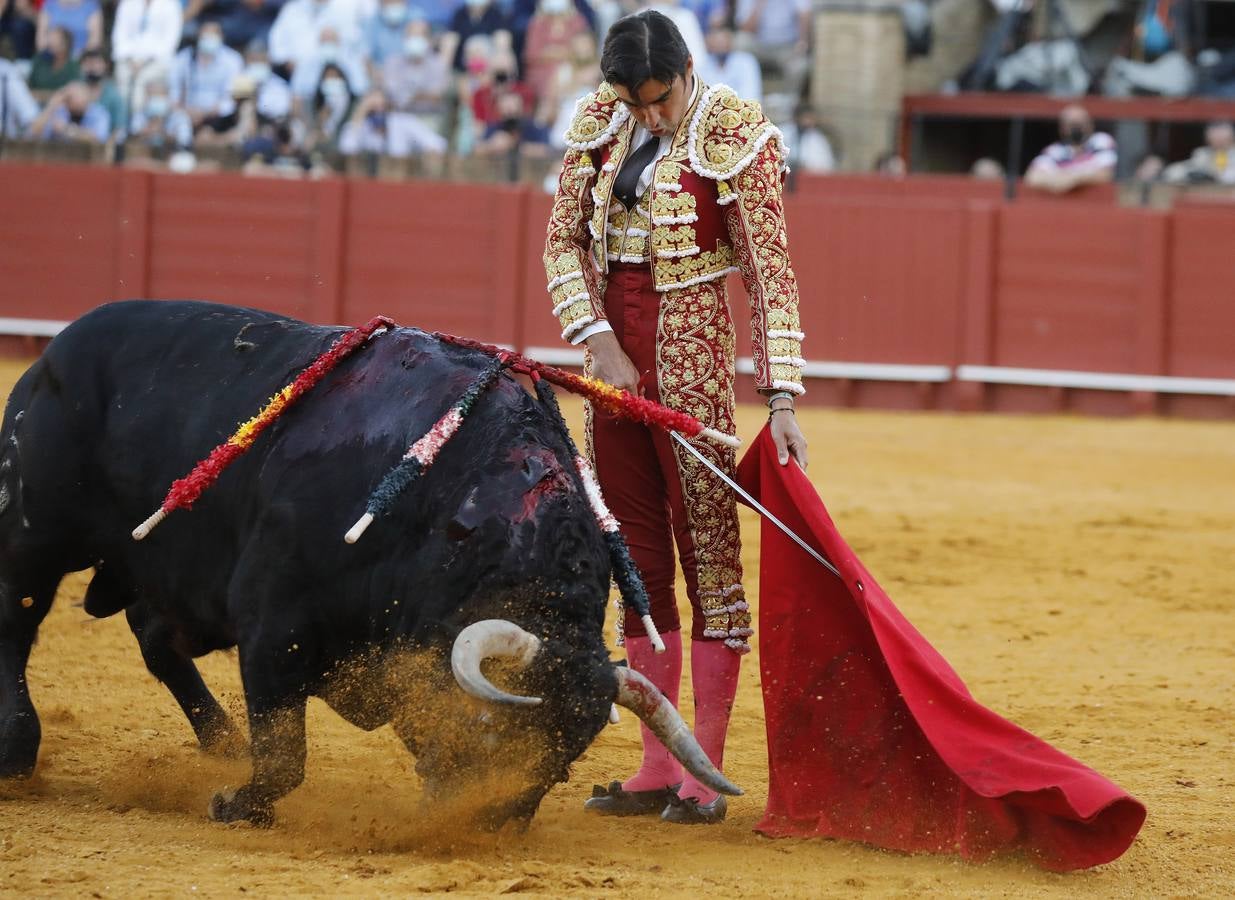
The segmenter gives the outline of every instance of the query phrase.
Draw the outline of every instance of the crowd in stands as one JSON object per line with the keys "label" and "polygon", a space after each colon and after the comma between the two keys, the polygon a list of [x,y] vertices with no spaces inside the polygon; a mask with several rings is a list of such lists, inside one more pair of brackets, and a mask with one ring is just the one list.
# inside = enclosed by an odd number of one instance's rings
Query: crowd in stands
{"label": "crowd in stands", "polygon": [[120,146],[132,157],[179,169],[191,169],[206,148],[226,148],[248,169],[300,174],[357,155],[434,160],[444,157],[557,158],[575,103],[599,81],[598,48],[610,24],[623,15],[652,6],[671,16],[685,35],[705,81],[730,83],[744,97],[763,99],[765,75],[773,78],[788,108],[786,119],[801,166],[827,171],[836,164],[828,139],[809,110],[801,107],[808,71],[811,0],[302,0],[0,0],[0,126],[7,137]]}

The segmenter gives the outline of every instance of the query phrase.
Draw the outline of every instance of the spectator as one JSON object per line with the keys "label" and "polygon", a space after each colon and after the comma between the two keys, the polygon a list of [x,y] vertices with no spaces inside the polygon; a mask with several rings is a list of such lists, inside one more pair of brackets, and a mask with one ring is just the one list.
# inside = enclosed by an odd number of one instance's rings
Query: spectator
{"label": "spectator", "polygon": [[217,134],[228,131],[235,124],[230,120],[234,110],[231,94],[231,81],[244,70],[244,59],[238,52],[224,45],[222,27],[218,22],[207,22],[200,27],[195,46],[185,48],[176,56],[170,81],[172,103],[188,112],[195,134],[204,130]]}
{"label": "spectator", "polygon": [[590,34],[586,20],[574,7],[572,0],[539,0],[538,10],[529,22],[524,50],[524,65],[525,81],[537,97],[544,97],[553,88],[559,66],[570,57],[572,41],[578,36]]}
{"label": "spectator", "polygon": [[36,39],[38,16],[37,4],[32,0],[0,0],[0,40],[7,36],[11,42],[16,58],[26,60],[32,57],[36,49]]}
{"label": "spectator", "polygon": [[356,95],[343,68],[331,61],[323,66],[317,86],[312,96],[310,108],[308,141],[311,151],[318,153],[334,153],[337,149],[337,142],[343,127],[352,114],[356,99]]}
{"label": "spectator", "polygon": [[296,178],[319,171],[308,154],[296,139],[293,129],[285,122],[273,127],[270,135],[262,134],[243,145],[242,152],[245,161],[243,170],[245,175],[271,175]]}
{"label": "spectator", "polygon": [[318,89],[326,65],[333,65],[346,74],[348,85],[354,96],[368,90],[369,82],[367,71],[360,54],[353,46],[344,42],[342,34],[332,25],[327,24],[322,28],[316,45],[309,54],[297,60],[294,66],[290,83],[294,97],[304,101]]}
{"label": "spectator", "polygon": [[78,63],[82,79],[92,91],[94,99],[107,111],[113,132],[125,129],[126,119],[125,105],[119,90],[111,74],[110,62],[100,49],[89,49],[82,54]]}
{"label": "spectator", "polygon": [[413,5],[417,12],[429,23],[431,31],[436,34],[447,30],[458,4],[458,0],[413,0]]}
{"label": "spectator", "polygon": [[128,103],[133,106],[141,106],[144,101],[144,86],[148,80],[166,78],[181,38],[182,14],[179,0],[119,0],[112,32],[112,53],[118,87]]}
{"label": "spectator", "polygon": [[394,143],[400,147],[406,146],[409,152],[444,153],[448,145],[441,132],[445,111],[444,99],[449,85],[449,74],[445,60],[433,50],[428,23],[422,19],[415,19],[406,24],[404,43],[399,52],[387,58],[381,72],[381,79],[390,107],[389,117]]}
{"label": "spectator", "polygon": [[1188,55],[1188,38],[1190,30],[1189,11],[1191,0],[1142,0],[1141,7],[1133,33],[1133,57],[1139,61],[1152,62],[1167,53],[1176,50]]}
{"label": "spectator", "polygon": [[70,56],[79,57],[84,50],[99,48],[102,44],[103,17],[98,0],[44,0],[38,19],[37,44],[39,50],[47,49],[53,31],[57,28],[65,28],[71,33]]}
{"label": "spectator", "polygon": [[1117,158],[1115,142],[1109,134],[1094,131],[1093,123],[1087,111],[1078,104],[1070,104],[1061,111],[1059,118],[1060,140],[1046,147],[1031,163],[1025,177],[1025,184],[1031,188],[1061,194],[1084,186],[1109,182],[1113,179]]}
{"label": "spectator", "polygon": [[293,99],[290,86],[287,80],[273,70],[268,57],[267,45],[260,39],[256,39],[247,46],[245,53],[245,75],[252,80],[255,86],[254,108],[257,114],[262,120],[271,122],[288,119],[292,112]]}
{"label": "spectator", "polygon": [[49,91],[58,89],[70,82],[80,79],[79,67],[72,54],[72,35],[68,29],[63,27],[55,27],[50,31],[46,45],[35,57],[31,70],[29,80],[30,88],[34,91]]}
{"label": "spectator", "polygon": [[448,30],[443,39],[441,51],[444,57],[450,59],[453,70],[461,73],[465,71],[464,54],[464,45],[472,38],[479,35],[495,39],[497,35],[504,34],[506,40],[510,40],[510,26],[509,19],[498,5],[490,0],[465,0],[451,18]]}
{"label": "spectator", "polygon": [[642,8],[656,10],[671,20],[677,27],[693,59],[698,61],[707,59],[708,53],[701,22],[693,11],[677,0],[655,0],[652,2],[643,4]]}
{"label": "spectator", "polygon": [[239,149],[259,135],[263,124],[262,118],[256,109],[256,102],[259,83],[246,72],[235,76],[230,87],[230,93],[234,109],[226,130],[218,134],[216,144]]}
{"label": "spectator", "polygon": [[74,81],[56,91],[30,127],[30,134],[36,138],[47,141],[74,141],[95,144],[105,143],[110,135],[111,127],[105,108],[93,100],[91,89],[83,81]]}
{"label": "spectator", "polygon": [[407,4],[407,0],[381,0],[377,13],[364,23],[364,52],[368,62],[372,67],[371,76],[375,75],[387,58],[398,53],[403,45],[405,27],[412,13]]}
{"label": "spectator", "polygon": [[1004,166],[996,160],[990,157],[983,157],[975,160],[970,169],[970,176],[978,180],[1003,181],[1006,177]]}
{"label": "spectator", "polygon": [[134,110],[129,125],[130,140],[161,158],[176,151],[191,148],[193,141],[193,123],[187,112],[176,107],[172,100],[168,83],[161,79],[152,79],[146,85],[144,102],[141,107]]}
{"label": "spectator", "polygon": [[757,60],[750,52],[734,49],[734,32],[725,15],[721,12],[712,20],[706,39],[709,54],[702,69],[702,76],[706,82],[713,84],[725,84],[732,88],[739,97],[761,102],[763,98],[761,69]]}
{"label": "spectator", "polygon": [[474,93],[472,99],[473,118],[481,130],[481,137],[475,148],[483,155],[495,155],[510,151],[523,140],[526,126],[535,111],[535,98],[528,86],[517,79],[515,63],[512,52],[494,56],[486,81]]}
{"label": "spectator", "polygon": [[811,0],[736,0],[735,15],[737,25],[750,42],[750,48],[764,69],[779,72],[784,79],[786,91],[796,98],[801,95],[809,72],[809,51],[811,31]]}
{"label": "spectator", "polygon": [[1235,129],[1229,121],[1210,122],[1205,131],[1205,145],[1195,150],[1188,160],[1167,166],[1162,173],[1162,180],[1174,184],[1235,184]]}
{"label": "spectator", "polygon": [[705,29],[706,34],[710,34],[711,30],[718,22],[722,22],[729,27],[733,27],[733,20],[730,0],[678,0],[678,5],[694,14],[698,23]]}
{"label": "spectator", "polygon": [[884,151],[876,157],[873,167],[875,173],[895,179],[899,179],[905,177],[907,173],[907,167],[903,158],[894,151]]}
{"label": "spectator", "polygon": [[39,115],[39,105],[30,92],[25,79],[18,66],[11,61],[0,57],[0,134],[15,137],[22,136]]}
{"label": "spectator", "polygon": [[[287,0],[269,32],[269,58],[273,66],[286,66],[294,72],[295,66],[318,57],[320,37],[324,28],[333,29],[337,57],[339,48],[346,48],[349,52],[360,48],[360,36],[355,7],[350,0]],[[315,70],[308,79],[312,86],[317,83],[319,72]]]}
{"label": "spectator", "polygon": [[796,109],[793,122],[784,128],[785,141],[789,150],[789,161],[791,169],[799,172],[826,173],[833,171],[836,166],[835,156],[830,142],[819,123],[815,110],[809,104],[803,103]]}
{"label": "spectator", "polygon": [[578,101],[595,89],[598,65],[596,45],[591,35],[580,35],[572,43],[572,55],[570,60],[559,67],[554,92],[557,99],[557,118],[550,130],[550,146],[556,151],[565,151],[565,134],[573,118]]}
{"label": "spectator", "polygon": [[[188,0],[184,7],[185,29],[186,34],[194,34],[205,22],[216,22],[221,26],[225,43],[234,48],[244,47],[255,40],[266,40],[273,24],[285,0]],[[194,24],[191,29],[188,24],[191,20]]]}

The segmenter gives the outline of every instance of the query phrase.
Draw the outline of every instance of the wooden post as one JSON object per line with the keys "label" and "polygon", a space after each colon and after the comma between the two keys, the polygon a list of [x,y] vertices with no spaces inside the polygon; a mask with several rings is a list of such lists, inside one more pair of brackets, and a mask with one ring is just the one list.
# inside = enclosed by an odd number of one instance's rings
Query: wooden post
{"label": "wooden post", "polygon": [[[1145,210],[1142,214],[1142,225],[1139,236],[1139,253],[1142,269],[1138,284],[1135,359],[1136,371],[1141,374],[1158,375],[1168,374],[1166,358],[1170,284],[1170,258],[1173,212]],[[1139,391],[1132,394],[1133,409],[1140,414],[1155,414],[1158,409],[1158,396],[1153,392]]]}
{"label": "wooden post", "polygon": [[[968,204],[965,248],[962,256],[964,271],[954,364],[994,365],[993,331],[998,243],[998,207],[990,203],[973,202]],[[982,411],[986,406],[986,389],[984,385],[974,382],[957,382],[956,387],[956,408],[966,411]]]}

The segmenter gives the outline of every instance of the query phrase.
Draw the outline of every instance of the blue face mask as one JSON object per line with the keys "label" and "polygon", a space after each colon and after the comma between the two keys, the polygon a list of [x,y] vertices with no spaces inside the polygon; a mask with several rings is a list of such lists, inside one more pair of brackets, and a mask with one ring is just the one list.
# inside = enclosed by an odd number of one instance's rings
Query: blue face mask
{"label": "blue face mask", "polygon": [[148,118],[162,118],[167,116],[171,109],[170,101],[168,97],[160,95],[156,95],[148,98],[144,109]]}
{"label": "blue face mask", "polygon": [[207,34],[200,37],[197,44],[199,52],[210,54],[215,54],[221,49],[223,42],[221,37],[215,34]]}

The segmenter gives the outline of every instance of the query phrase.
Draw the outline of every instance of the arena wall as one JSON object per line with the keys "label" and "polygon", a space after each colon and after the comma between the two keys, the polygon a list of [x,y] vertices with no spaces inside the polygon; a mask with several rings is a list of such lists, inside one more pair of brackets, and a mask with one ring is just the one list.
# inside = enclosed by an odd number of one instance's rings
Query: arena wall
{"label": "arena wall", "polygon": [[[794,263],[800,281],[811,402],[889,408],[1175,414],[1235,418],[1235,302],[1235,206],[1184,202],[1169,210],[1123,209],[1108,202],[1024,199],[1005,204],[996,185],[947,177],[888,180],[857,176],[801,180],[786,201]],[[222,175],[183,176],[97,167],[3,165],[0,176],[0,333],[26,337],[21,351],[102,301],[131,297],[199,298],[266,308],[313,321],[359,323],[380,312],[408,324],[463,334],[529,351],[553,363],[578,364],[582,354],[562,343],[545,294],[539,255],[550,199],[532,188],[435,182],[289,181]],[[741,370],[749,368],[743,290],[732,278]]]}

